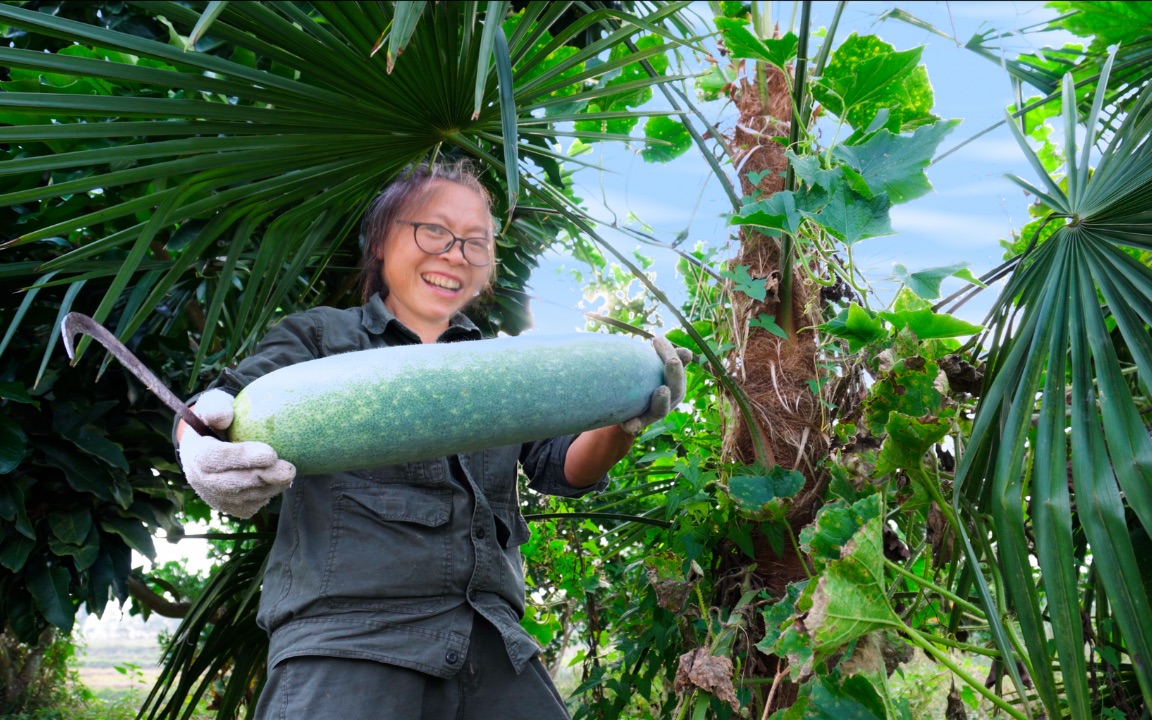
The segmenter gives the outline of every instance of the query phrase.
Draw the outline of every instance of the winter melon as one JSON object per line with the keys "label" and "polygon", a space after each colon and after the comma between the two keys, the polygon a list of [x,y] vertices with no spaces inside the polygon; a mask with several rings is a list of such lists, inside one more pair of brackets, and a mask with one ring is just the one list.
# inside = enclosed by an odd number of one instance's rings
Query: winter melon
{"label": "winter melon", "polygon": [[253,381],[236,396],[230,436],[233,441],[257,440],[270,444],[281,457],[295,464],[300,475],[361,469],[547,438],[615,424],[639,415],[647,408],[652,392],[663,383],[663,366],[650,344],[620,336],[586,333],[560,337],[525,337],[391,347],[330,356],[279,369]]}

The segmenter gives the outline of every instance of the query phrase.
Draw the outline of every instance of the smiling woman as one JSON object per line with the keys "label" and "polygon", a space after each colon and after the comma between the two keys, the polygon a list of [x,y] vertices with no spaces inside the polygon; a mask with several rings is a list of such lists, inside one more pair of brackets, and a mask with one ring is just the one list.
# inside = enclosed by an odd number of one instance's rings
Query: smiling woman
{"label": "smiling woman", "polygon": [[[450,455],[348,472],[320,472],[296,480],[297,469],[263,442],[224,442],[178,427],[179,456],[190,485],[215,509],[248,518],[282,493],[276,537],[268,559],[257,621],[270,635],[268,676],[256,717],[429,718],[567,718],[567,709],[537,656],[541,649],[521,626],[526,594],[520,548],[530,536],[518,502],[517,478],[521,470],[537,493],[573,497],[606,487],[608,470],[627,453],[638,430],[662,417],[685,396],[682,358],[661,337],[655,344],[667,383],[657,388],[644,414],[618,425],[525,443]],[[493,278],[493,222],[488,195],[466,164],[414,167],[391,183],[372,204],[363,221],[362,306],[343,310],[320,307],[285,317],[236,368],[227,370],[197,401],[195,410],[211,428],[224,429],[233,424],[233,396],[258,378],[280,368],[355,351],[391,347],[399,363],[403,346],[479,340],[482,334],[461,312]]]}
{"label": "smiling woman", "polygon": [[[493,228],[487,196],[477,182],[475,187],[460,183],[456,178],[466,176],[462,171],[453,170],[441,177],[430,173],[423,181],[423,190],[400,208],[378,201],[370,212],[391,215],[398,211],[412,218],[397,219],[389,225],[370,223],[385,232],[369,237],[371,255],[381,264],[381,279],[388,292],[384,300],[386,306],[425,342],[433,342],[448,326],[449,319],[480,294],[493,278],[492,265]],[[459,243],[460,253],[454,250]]]}

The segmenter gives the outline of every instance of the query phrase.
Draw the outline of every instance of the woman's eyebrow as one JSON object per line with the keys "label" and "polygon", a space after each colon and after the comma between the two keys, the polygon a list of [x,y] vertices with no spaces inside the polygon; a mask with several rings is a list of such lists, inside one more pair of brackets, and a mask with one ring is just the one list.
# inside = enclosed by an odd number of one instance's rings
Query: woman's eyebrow
{"label": "woman's eyebrow", "polygon": [[[464,234],[470,237],[475,237],[482,236],[487,237],[495,234],[490,225],[470,225],[465,227]],[[444,212],[432,211],[428,216],[437,223],[447,227],[452,224],[455,218],[449,214]]]}

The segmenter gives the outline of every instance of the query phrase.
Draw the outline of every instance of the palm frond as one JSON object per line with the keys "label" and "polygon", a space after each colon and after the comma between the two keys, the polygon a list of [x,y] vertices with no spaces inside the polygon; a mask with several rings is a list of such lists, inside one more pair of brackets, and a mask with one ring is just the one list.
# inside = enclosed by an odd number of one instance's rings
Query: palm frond
{"label": "palm frond", "polygon": [[[1152,529],[1152,442],[1121,359],[1130,362],[1145,393],[1152,368],[1152,348],[1146,328],[1152,321],[1152,269],[1123,248],[1152,248],[1152,164],[1148,139],[1152,90],[1144,89],[1115,130],[1092,172],[1090,168],[1092,141],[1078,150],[1075,140],[1078,100],[1071,74],[1063,79],[1063,110],[1067,131],[1066,189],[1045,176],[1043,198],[1063,225],[1045,242],[1031,248],[1018,265],[990,316],[997,320],[985,336],[990,343],[988,383],[956,483],[976,506],[976,532],[980,533],[979,513],[990,511],[999,543],[994,552],[1021,631],[1038,695],[1051,716],[1094,717],[1082,621],[1093,609],[1082,604],[1082,567],[1095,571],[1122,638],[1121,646],[1145,698],[1152,698],[1152,630],[1146,621],[1152,611],[1128,528],[1131,521]],[[1094,137],[1108,100],[1109,58],[1087,116],[1089,138]],[[1053,637],[1068,708],[1060,706],[1048,639]],[[1077,549],[1072,537],[1080,531],[1087,538],[1088,554]],[[991,596],[984,595],[990,618],[995,614]],[[1022,147],[1031,154],[1017,129]]]}

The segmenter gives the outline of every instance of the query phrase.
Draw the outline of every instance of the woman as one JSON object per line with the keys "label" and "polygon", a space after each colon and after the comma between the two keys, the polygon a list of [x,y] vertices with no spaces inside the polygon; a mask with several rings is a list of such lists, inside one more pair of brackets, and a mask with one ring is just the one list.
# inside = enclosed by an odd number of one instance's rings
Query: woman
{"label": "woman", "polygon": [[[565,706],[538,658],[539,647],[519,625],[526,597],[519,546],[530,537],[517,498],[517,468],[522,469],[534,491],[575,497],[607,485],[606,471],[627,453],[638,430],[663,416],[684,396],[683,361],[664,339],[654,344],[665,363],[665,385],[654,394],[649,412],[624,424],[548,440],[360,471],[312,477],[293,484],[295,469],[264,443],[225,443],[178,427],[179,455],[190,485],[215,509],[246,518],[283,491],[277,533],[266,570],[258,621],[270,633],[269,674],[257,711],[257,718],[364,718],[567,718]],[[479,340],[479,331],[460,311],[491,282],[494,246],[489,200],[484,188],[464,165],[419,167],[390,185],[375,201],[364,218],[363,306],[352,309],[317,308],[287,317],[272,329],[254,352],[198,399],[195,410],[212,428],[223,429],[231,423],[232,396],[253,379],[282,366],[332,354],[405,344]]]}

